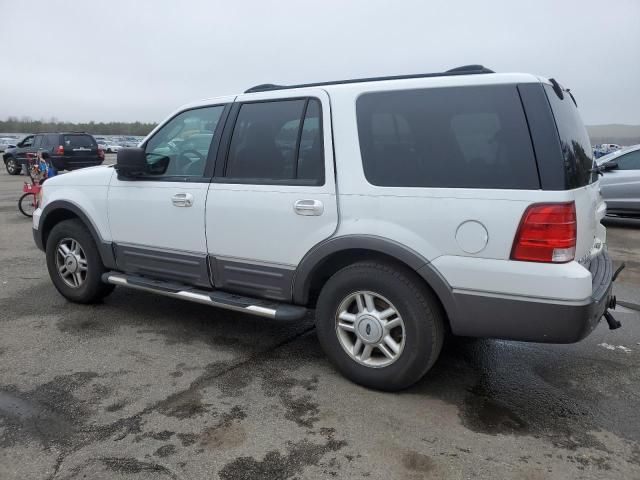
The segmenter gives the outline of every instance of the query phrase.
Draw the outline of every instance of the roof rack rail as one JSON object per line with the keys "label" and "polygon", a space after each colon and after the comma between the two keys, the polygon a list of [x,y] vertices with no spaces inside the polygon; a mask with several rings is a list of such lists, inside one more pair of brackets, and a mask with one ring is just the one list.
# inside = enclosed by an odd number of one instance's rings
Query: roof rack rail
{"label": "roof rack rail", "polygon": [[250,93],[299,88],[310,87],[367,82],[377,81],[422,78],[446,76],[496,73],[482,65],[473,64],[457,67],[444,72],[416,74],[411,74],[392,76],[376,77],[352,79],[329,81],[314,83],[291,85],[261,84],[248,89],[243,93]]}

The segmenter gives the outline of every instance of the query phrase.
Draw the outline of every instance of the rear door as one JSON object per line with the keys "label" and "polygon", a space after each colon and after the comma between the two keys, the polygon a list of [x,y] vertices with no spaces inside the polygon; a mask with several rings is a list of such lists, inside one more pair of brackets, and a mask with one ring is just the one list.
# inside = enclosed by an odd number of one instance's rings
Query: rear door
{"label": "rear door", "polygon": [[291,283],[296,266],[310,249],[334,233],[338,223],[331,130],[330,99],[322,89],[302,89],[295,92],[283,91],[246,94],[238,97],[227,122],[213,180],[209,190],[206,213],[207,248],[212,261],[215,287],[258,297],[286,300],[291,299]]}
{"label": "rear door", "polygon": [[101,164],[98,154],[98,146],[96,141],[91,135],[85,134],[64,134],[62,137],[62,145],[64,149],[64,157],[67,170],[71,170]]}
{"label": "rear door", "polygon": [[601,182],[602,195],[606,199],[608,210],[617,213],[631,213],[640,214],[640,150],[636,150],[616,157],[617,168],[612,169],[605,172]]}

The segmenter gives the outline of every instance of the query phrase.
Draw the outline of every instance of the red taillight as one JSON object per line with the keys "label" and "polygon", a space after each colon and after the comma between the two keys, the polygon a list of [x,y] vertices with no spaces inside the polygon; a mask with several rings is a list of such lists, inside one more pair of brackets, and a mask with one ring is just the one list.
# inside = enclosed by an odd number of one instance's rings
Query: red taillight
{"label": "red taillight", "polygon": [[98,148],[98,157],[99,159],[104,160],[105,154],[104,155],[104,150],[100,148]]}
{"label": "red taillight", "polygon": [[520,225],[516,234],[511,254],[511,260],[561,263],[568,262],[574,259],[576,243],[576,213],[574,201],[569,203],[545,204],[536,204],[529,206],[523,215]]}
{"label": "red taillight", "polygon": [[56,148],[55,153],[57,155],[64,155],[64,146],[60,145]]}

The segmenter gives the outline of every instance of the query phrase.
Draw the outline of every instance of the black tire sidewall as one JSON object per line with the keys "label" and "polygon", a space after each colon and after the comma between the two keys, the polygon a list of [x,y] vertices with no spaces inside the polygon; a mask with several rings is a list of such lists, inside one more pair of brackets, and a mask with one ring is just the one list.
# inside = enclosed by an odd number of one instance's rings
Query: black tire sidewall
{"label": "black tire sidewall", "polygon": [[[19,165],[15,159],[11,158],[10,157],[7,161],[6,159],[5,165],[7,172],[11,175],[15,175],[19,174],[20,170]],[[11,171],[10,164],[14,165],[13,171]]]}
{"label": "black tire sidewall", "polygon": [[33,215],[26,212],[24,208],[23,207],[23,201],[31,197],[36,198],[34,193],[24,193],[20,198],[18,202],[19,209],[21,213],[27,217],[31,218]]}
{"label": "black tire sidewall", "polygon": [[[432,365],[440,351],[443,333],[441,314],[429,292],[406,271],[381,264],[371,263],[360,263],[345,268],[337,273],[327,281],[319,297],[316,310],[316,323],[318,338],[329,358],[346,377],[359,384],[376,389],[392,391],[405,388],[420,379]],[[368,290],[386,297],[397,309],[403,320],[405,329],[405,345],[400,358],[387,367],[377,368],[367,367],[356,362],[345,352],[339,341],[335,331],[335,316],[339,305],[348,295],[358,290],[363,291]]]}
{"label": "black tire sidewall", "polygon": [[[103,297],[107,286],[103,283],[101,277],[105,269],[94,240],[87,228],[78,220],[66,220],[54,226],[47,238],[46,247],[46,262],[50,277],[55,287],[65,298],[78,303],[90,303]],[[59,274],[56,263],[57,248],[60,241],[65,238],[70,238],[76,240],[84,250],[87,261],[87,273],[84,284],[78,288],[72,288],[65,283]]]}

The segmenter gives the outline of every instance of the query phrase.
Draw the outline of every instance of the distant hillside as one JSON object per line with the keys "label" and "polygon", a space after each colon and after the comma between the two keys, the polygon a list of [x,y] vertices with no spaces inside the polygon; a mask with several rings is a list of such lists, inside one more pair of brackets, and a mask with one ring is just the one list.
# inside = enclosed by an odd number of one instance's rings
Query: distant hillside
{"label": "distant hillside", "polygon": [[608,124],[610,125],[594,125],[586,127],[588,131],[592,144],[611,143],[622,145],[631,145],[640,144],[640,125]]}

